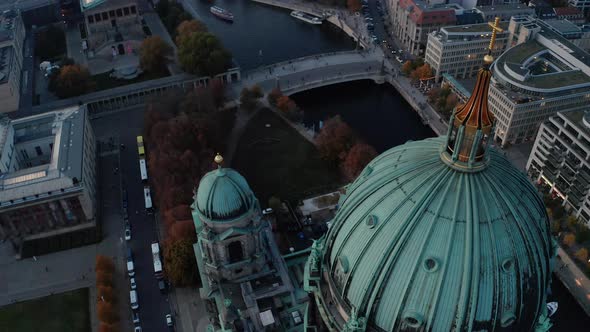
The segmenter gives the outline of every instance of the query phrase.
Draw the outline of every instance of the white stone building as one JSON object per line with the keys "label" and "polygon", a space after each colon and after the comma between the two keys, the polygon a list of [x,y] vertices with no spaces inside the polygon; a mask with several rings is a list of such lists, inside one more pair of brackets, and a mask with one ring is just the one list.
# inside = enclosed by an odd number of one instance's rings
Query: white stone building
{"label": "white stone building", "polygon": [[494,64],[492,82],[489,93],[489,105],[496,118],[496,140],[504,146],[534,139],[540,124],[558,111],[587,109],[590,102],[590,55],[553,31],[542,20],[532,23],[528,20],[523,20],[521,25],[518,18],[514,18],[510,25],[511,35],[509,43],[514,45],[498,58]]}
{"label": "white stone building", "polygon": [[590,113],[586,111],[571,111],[569,112],[560,112],[551,117],[542,124],[538,133],[526,167],[528,173],[537,183],[549,186],[552,193],[556,194],[564,200],[564,204],[578,218],[588,224],[590,220],[590,199],[589,195],[590,183]]}
{"label": "white stone building", "polygon": [[[478,71],[481,67],[481,60],[485,54],[487,54],[490,41],[491,27],[486,23],[481,24],[443,27],[438,31],[433,32],[428,35],[428,41],[425,56],[425,62],[429,64],[433,69],[435,73],[436,81],[439,81],[444,73],[448,73],[456,78],[463,78],[475,77]],[[493,57],[498,57],[504,50],[507,44],[508,36],[508,22],[501,22],[500,27],[505,31],[497,33],[497,37],[494,49],[492,53]]]}

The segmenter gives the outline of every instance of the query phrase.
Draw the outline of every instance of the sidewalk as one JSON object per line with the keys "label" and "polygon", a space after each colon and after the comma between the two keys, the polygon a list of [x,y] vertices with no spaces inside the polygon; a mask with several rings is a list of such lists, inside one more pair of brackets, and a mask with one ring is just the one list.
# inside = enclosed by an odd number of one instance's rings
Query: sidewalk
{"label": "sidewalk", "polygon": [[554,269],[554,272],[568,289],[585,312],[590,316],[590,281],[587,277],[565,251],[560,247],[558,250],[558,255]]}

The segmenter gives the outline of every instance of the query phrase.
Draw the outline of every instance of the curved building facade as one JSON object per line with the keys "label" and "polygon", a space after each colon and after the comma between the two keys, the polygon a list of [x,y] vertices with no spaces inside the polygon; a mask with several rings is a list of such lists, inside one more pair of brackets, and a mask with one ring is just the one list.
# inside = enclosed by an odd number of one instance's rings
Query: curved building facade
{"label": "curved building facade", "polygon": [[494,72],[490,87],[489,98],[490,109],[497,119],[495,137],[502,145],[515,144],[534,139],[541,123],[558,111],[579,110],[585,108],[590,101],[590,55],[570,42],[541,21],[518,17],[512,19],[510,26],[512,43],[521,43],[509,49],[498,58],[494,65]]}

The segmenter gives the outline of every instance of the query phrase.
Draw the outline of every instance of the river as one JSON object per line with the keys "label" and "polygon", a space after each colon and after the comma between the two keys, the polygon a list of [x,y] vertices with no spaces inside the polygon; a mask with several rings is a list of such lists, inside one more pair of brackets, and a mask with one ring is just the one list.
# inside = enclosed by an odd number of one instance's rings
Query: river
{"label": "river", "polygon": [[[206,24],[211,32],[217,35],[232,53],[235,59],[243,70],[253,69],[259,66],[313,54],[354,49],[355,44],[346,34],[326,22],[320,26],[311,25],[290,17],[288,10],[274,8],[244,0],[215,0],[215,5],[230,10],[235,16],[234,24],[226,23],[209,14],[210,1],[193,0],[202,21]],[[305,112],[304,122],[309,126],[317,125],[319,121],[338,114],[368,143],[372,145],[380,152],[410,140],[417,140],[434,136],[432,130],[421,122],[420,118],[405,101],[394,88],[388,85],[376,85],[368,80],[319,88],[291,96]],[[556,315],[552,332],[566,332],[588,331],[590,319],[577,304],[558,279],[554,278],[553,294],[549,299],[559,301],[559,309]]]}

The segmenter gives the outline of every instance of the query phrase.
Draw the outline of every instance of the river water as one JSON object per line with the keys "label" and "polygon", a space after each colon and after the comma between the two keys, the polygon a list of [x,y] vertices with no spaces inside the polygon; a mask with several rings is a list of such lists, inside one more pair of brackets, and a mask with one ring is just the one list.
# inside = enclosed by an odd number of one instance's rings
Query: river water
{"label": "river water", "polygon": [[[214,4],[231,11],[236,18],[233,24],[222,21],[208,13],[212,2],[200,0],[193,0],[201,19],[232,53],[235,59],[243,70],[253,69],[259,66],[313,54],[354,49],[355,43],[343,32],[326,22],[320,26],[314,26],[290,17],[288,10],[275,8],[244,0],[215,0]],[[370,81],[360,81],[320,88],[296,94],[292,97],[305,112],[304,121],[308,126],[317,126],[319,121],[338,114],[368,143],[373,145],[379,153],[410,140],[417,140],[434,136],[432,130],[421,122],[420,118],[405,101],[394,88],[388,85],[377,85]],[[551,331],[567,332],[588,331],[590,320],[557,278],[554,278],[553,293],[550,300],[559,302],[559,309],[555,317],[554,326]]]}

